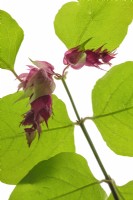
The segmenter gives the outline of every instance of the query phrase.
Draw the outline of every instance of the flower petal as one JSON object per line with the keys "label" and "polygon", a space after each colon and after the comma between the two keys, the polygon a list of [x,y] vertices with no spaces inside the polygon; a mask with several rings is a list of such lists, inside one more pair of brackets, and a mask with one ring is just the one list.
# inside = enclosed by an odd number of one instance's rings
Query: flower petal
{"label": "flower petal", "polygon": [[30,99],[30,102],[32,102],[42,96],[43,96],[47,95],[52,94],[55,89],[55,84],[52,78],[49,78],[49,76],[47,76],[46,72],[43,68],[41,69],[40,69],[34,78],[33,85],[33,93]]}
{"label": "flower petal", "polygon": [[49,63],[45,61],[40,61],[36,60],[38,61],[33,61],[30,59],[32,63],[38,67],[39,68],[45,68],[46,71],[51,71],[51,73],[54,69],[54,66]]}
{"label": "flower petal", "polygon": [[86,54],[81,50],[79,50],[79,46],[74,48],[73,48],[65,52],[64,58],[63,59],[63,63],[66,65],[68,65],[75,69],[79,69],[83,67],[85,63],[86,58]]}
{"label": "flower petal", "polygon": [[34,111],[35,115],[35,119],[36,121],[39,116],[39,120],[40,122],[45,121],[46,125],[48,120],[52,114],[52,99],[50,95],[46,95],[41,97],[40,97],[31,103],[31,107]]}
{"label": "flower petal", "polygon": [[34,139],[35,139],[36,135],[36,130],[35,132],[34,128],[27,128],[23,129],[25,130],[27,142],[29,146],[29,148],[31,144]]}

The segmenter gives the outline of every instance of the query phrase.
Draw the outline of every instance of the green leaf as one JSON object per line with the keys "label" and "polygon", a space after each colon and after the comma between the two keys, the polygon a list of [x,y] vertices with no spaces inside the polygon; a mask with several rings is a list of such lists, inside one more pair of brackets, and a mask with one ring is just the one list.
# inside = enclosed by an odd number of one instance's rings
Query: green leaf
{"label": "green leaf", "polygon": [[102,1],[88,0],[80,0],[77,2],[70,2],[66,4],[60,9],[55,18],[54,27],[55,27],[55,31],[57,35],[64,43],[69,49],[80,44],[93,36],[93,39],[86,44],[86,48],[97,48],[105,44],[105,47],[111,50],[113,50],[120,45],[125,36],[127,32],[128,26],[131,22],[133,18],[133,2],[129,0],[120,2],[118,1],[106,0]]}
{"label": "green leaf", "polygon": [[15,59],[20,46],[23,39],[23,31],[19,25],[17,23],[9,14],[2,10],[0,10],[0,68],[11,70],[13,70],[14,66]]}
{"label": "green leaf", "polygon": [[[119,200],[133,200],[133,181],[128,182],[126,185],[121,186],[117,186],[118,191],[119,195]],[[108,199],[109,200],[114,200],[114,199],[112,195],[113,194],[111,194]]]}
{"label": "green leaf", "polygon": [[75,200],[79,199],[82,200],[89,199],[98,200],[103,200],[107,197],[105,193],[99,184],[99,182],[95,179],[87,165],[87,163],[85,159],[79,155],[72,153],[61,153],[50,159],[46,161],[41,162],[33,168],[25,178],[17,185],[15,189],[11,195],[10,200],[31,200],[35,199],[40,200],[53,200],[57,199],[64,200]]}
{"label": "green leaf", "polygon": [[127,62],[114,67],[113,67],[105,76],[98,80],[93,90],[92,95],[92,99],[94,115],[94,121],[96,125],[101,133],[103,138],[107,144],[115,153],[126,156],[133,156],[133,83],[133,62]]}
{"label": "green leaf", "polygon": [[53,96],[53,116],[48,122],[49,129],[43,123],[43,131],[41,135],[39,141],[37,137],[36,138],[31,145],[30,149],[27,144],[26,137],[24,131],[24,127],[20,126],[20,123],[23,119],[23,114],[29,110],[28,101],[26,100],[21,101],[14,103],[20,97],[22,93],[14,93],[16,94],[9,95],[5,97],[0,100],[0,132],[1,136],[0,143],[0,176],[1,181],[7,183],[11,184],[15,184],[21,180],[29,171],[34,166],[39,162],[43,160],[48,159],[53,156],[61,152],[73,152],[75,148],[74,145],[74,138],[73,136],[74,128],[73,124],[68,117],[68,115],[64,103],[55,96]]}

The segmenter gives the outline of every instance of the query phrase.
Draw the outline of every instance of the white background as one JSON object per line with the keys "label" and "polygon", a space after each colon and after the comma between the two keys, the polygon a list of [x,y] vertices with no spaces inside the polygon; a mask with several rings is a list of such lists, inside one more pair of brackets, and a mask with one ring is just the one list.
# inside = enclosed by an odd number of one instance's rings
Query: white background
{"label": "white background", "polygon": [[[23,28],[25,35],[24,40],[19,51],[15,65],[16,72],[19,74],[27,70],[26,64],[30,64],[28,57],[34,60],[44,60],[49,62],[55,66],[55,72],[61,73],[63,68],[62,59],[66,48],[62,42],[58,39],[54,32],[53,22],[55,15],[59,9],[64,4],[69,0],[13,0],[0,0],[0,9],[4,10],[11,14],[12,16],[19,24]],[[120,185],[124,184],[130,180],[133,180],[133,158],[119,156],[112,152],[106,145],[97,129],[93,123],[88,121],[86,125],[90,135],[94,143],[104,165],[107,171],[116,182],[119,186]],[[97,79],[103,76],[105,73],[104,71],[94,68],[85,67],[80,70],[76,70],[70,69],[69,72],[67,81],[73,96],[81,117],[90,116],[92,115],[91,98],[91,91]],[[75,136],[76,148],[77,152],[84,156],[88,161],[90,167],[96,178],[100,180],[104,178],[102,173],[98,166],[96,161],[79,127],[76,127],[75,132]],[[133,25],[129,27],[128,35],[127,36],[121,45],[117,50],[117,58],[112,61],[114,65],[123,62],[127,60],[133,60],[133,47],[132,43],[133,29]],[[18,83],[13,75],[9,72],[5,70],[0,70],[0,78],[1,82],[0,87],[0,97],[4,96],[11,93],[16,92]],[[65,102],[67,106],[70,117],[73,121],[76,121],[76,118],[68,98],[60,81],[56,81],[56,87],[55,94]],[[1,200],[7,200],[14,186],[9,186],[0,182],[0,196]],[[109,193],[108,187],[104,185],[104,187],[107,191]],[[109,69],[108,65],[106,69]]]}

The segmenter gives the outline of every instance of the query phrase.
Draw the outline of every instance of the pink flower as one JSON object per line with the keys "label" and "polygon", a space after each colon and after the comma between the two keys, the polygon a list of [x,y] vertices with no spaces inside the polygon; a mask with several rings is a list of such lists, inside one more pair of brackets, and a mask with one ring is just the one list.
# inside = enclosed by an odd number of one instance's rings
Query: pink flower
{"label": "pink flower", "polygon": [[63,62],[65,65],[69,65],[73,68],[75,69],[79,69],[83,67],[86,60],[86,53],[85,53],[81,50],[80,50],[79,46],[74,48],[73,48],[67,51],[66,52],[64,56]]}
{"label": "pink flower", "polygon": [[86,43],[81,44],[81,45],[68,50],[69,51],[66,51],[64,56],[63,63],[66,65],[70,66],[75,69],[79,69],[83,67],[84,65],[86,66],[90,66],[100,68],[100,65],[105,64],[111,65],[111,63],[109,61],[114,58],[116,54],[112,52],[110,52],[106,49],[102,50],[102,46],[95,50],[94,49],[88,50],[90,49],[86,50],[84,48],[84,44]]}
{"label": "pink flower", "polygon": [[22,99],[26,97],[29,97],[31,108],[31,110],[24,114],[24,118],[22,122],[21,121],[21,125],[26,126],[25,131],[29,147],[36,135],[36,131],[40,137],[41,129],[41,122],[45,122],[48,127],[48,119],[51,117],[52,113],[52,99],[51,95],[53,92],[55,88],[55,84],[53,78],[54,72],[54,68],[50,63],[43,61],[32,61],[35,66],[36,64],[36,67],[32,66],[28,66],[29,68],[29,73],[26,73],[20,74],[19,78],[23,81],[19,84],[19,89],[23,88],[24,92],[24,95],[19,99]]}
{"label": "pink flower", "polygon": [[52,113],[52,100],[51,95],[44,95],[46,96],[41,96],[31,103],[31,110],[24,114],[24,119],[21,123],[21,125],[25,126],[29,126],[30,124],[30,127],[26,128],[25,127],[25,131],[27,139],[29,146],[35,137],[37,130],[39,137],[42,130],[41,131],[41,126],[40,124],[45,121],[46,125],[48,126],[47,122],[50,117],[51,117]]}
{"label": "pink flower", "polygon": [[19,84],[18,89],[19,89],[23,88],[24,92],[24,95],[19,99],[22,99],[26,97],[30,97],[30,102],[34,101],[35,100],[41,96],[48,95],[48,94],[52,94],[55,88],[55,84],[53,79],[52,77],[54,74],[54,68],[50,63],[43,61],[32,61],[35,66],[36,64],[36,67],[28,65],[29,69],[29,73],[24,73],[19,75],[19,78],[23,81]]}

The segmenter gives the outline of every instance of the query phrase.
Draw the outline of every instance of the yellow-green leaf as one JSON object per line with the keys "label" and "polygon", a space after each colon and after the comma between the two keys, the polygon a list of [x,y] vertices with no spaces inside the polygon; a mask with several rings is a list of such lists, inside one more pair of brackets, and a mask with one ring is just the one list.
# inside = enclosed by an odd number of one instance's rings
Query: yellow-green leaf
{"label": "yellow-green leaf", "polygon": [[115,153],[126,156],[133,156],[133,62],[127,62],[122,64],[121,64],[114,67],[108,72],[102,78],[98,80],[92,92],[92,100],[94,116],[94,121],[100,132],[103,138],[107,144]]}
{"label": "yellow-green leaf", "polygon": [[123,1],[118,1],[106,0],[102,1],[90,0],[80,0],[77,2],[70,2],[66,4],[60,9],[55,18],[54,27],[55,27],[55,31],[57,35],[64,43],[69,49],[80,44],[88,39],[92,37],[93,39],[86,44],[86,48],[97,48],[105,44],[105,48],[108,48],[109,50],[113,50],[118,47],[124,38],[127,32],[128,26],[131,22],[133,18],[133,1],[129,0]]}
{"label": "yellow-green leaf", "polygon": [[61,153],[50,159],[46,161],[42,161],[32,169],[29,173],[16,187],[11,195],[10,200],[31,200],[35,199],[40,200],[69,200],[79,200],[77,199],[84,200],[90,199],[97,200],[104,200],[107,198],[106,194],[100,185],[98,180],[95,179],[90,170],[85,159],[79,155],[72,153]]}
{"label": "yellow-green leaf", "polygon": [[11,70],[15,69],[14,68],[15,59],[22,41],[24,36],[23,34],[23,30],[22,29],[14,19],[6,12],[2,10],[0,10],[0,68]]}
{"label": "yellow-green leaf", "polygon": [[48,129],[45,124],[42,125],[43,131],[41,134],[40,139],[36,138],[33,142],[30,148],[28,147],[25,134],[24,129],[20,124],[23,119],[23,114],[29,110],[28,102],[26,99],[15,103],[15,102],[21,95],[21,93],[14,93],[16,94],[9,95],[1,99],[0,100],[0,181],[11,184],[15,184],[21,180],[29,171],[34,166],[40,161],[48,159],[53,156],[61,152],[73,152],[75,148],[74,145],[74,136],[73,138],[74,127],[68,116],[64,103],[55,96],[53,96],[53,113],[54,113],[53,117],[49,120],[48,125]]}

